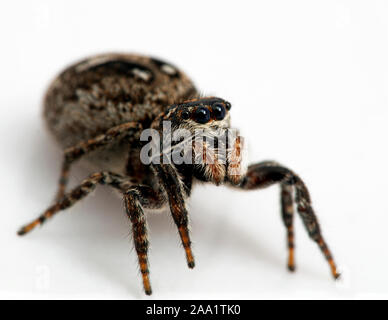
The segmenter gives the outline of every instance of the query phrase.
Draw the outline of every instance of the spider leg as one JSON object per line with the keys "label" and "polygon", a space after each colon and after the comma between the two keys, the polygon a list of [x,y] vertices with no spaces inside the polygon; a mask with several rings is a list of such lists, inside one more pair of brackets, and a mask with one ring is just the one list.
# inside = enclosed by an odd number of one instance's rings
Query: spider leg
{"label": "spider leg", "polygon": [[66,209],[70,207],[78,201],[85,197],[93,191],[97,184],[106,184],[123,192],[127,214],[132,222],[133,237],[143,281],[145,293],[149,295],[152,293],[149,277],[148,260],[148,243],[146,222],[142,207],[151,208],[160,208],[166,201],[161,192],[157,193],[150,187],[142,185],[135,186],[131,186],[131,182],[123,177],[113,173],[107,172],[102,172],[93,174],[70,192],[64,195],[62,199],[49,208],[40,216],[29,224],[21,228],[18,232],[19,235],[23,235],[30,231],[37,226],[41,224],[58,212]]}
{"label": "spider leg", "polygon": [[191,242],[189,232],[189,225],[188,214],[185,203],[185,196],[186,192],[184,184],[175,167],[171,165],[159,164],[161,165],[153,165],[154,170],[166,193],[168,200],[172,216],[175,223],[178,228],[179,233],[186,255],[186,257],[189,268],[194,268],[195,264],[191,248]]}
{"label": "spider leg", "polygon": [[165,200],[162,194],[156,192],[150,187],[142,185],[138,185],[127,190],[124,194],[125,205],[127,214],[132,223],[133,241],[134,239],[135,248],[138,256],[138,260],[142,276],[144,291],[149,296],[152,292],[149,276],[148,249],[149,245],[147,233],[147,228],[145,216],[142,207],[151,208],[161,208],[165,202]]}
{"label": "spider leg", "polygon": [[264,188],[277,183],[281,184],[282,188],[282,212],[284,222],[287,228],[289,249],[289,268],[293,269],[293,227],[292,220],[293,212],[291,203],[292,199],[291,189],[295,191],[295,202],[298,212],[302,219],[310,238],[316,242],[330,265],[332,276],[337,279],[340,275],[337,271],[336,265],[321,233],[320,227],[316,216],[312,207],[310,196],[307,188],[301,178],[290,170],[274,162],[267,161],[249,166],[247,172],[240,185],[242,189],[250,190]]}
{"label": "spider leg", "polygon": [[29,232],[37,226],[44,223],[45,221],[53,216],[60,211],[64,210],[70,207],[80,200],[85,197],[92,192],[95,188],[97,184],[105,184],[113,187],[120,190],[126,189],[129,187],[130,181],[129,181],[121,176],[110,172],[100,172],[93,174],[86,179],[78,186],[68,193],[64,195],[61,199],[51,206],[41,215],[30,223],[24,226],[18,231],[18,235],[23,235]]}
{"label": "spider leg", "polygon": [[62,199],[65,193],[66,187],[68,183],[68,179],[71,165],[71,162],[70,161],[66,161],[66,157],[65,155],[65,159],[62,164],[59,181],[58,183],[58,187],[56,195],[55,200],[58,201]]}
{"label": "spider leg", "polygon": [[289,254],[288,259],[288,268],[291,272],[295,270],[294,253],[294,232],[293,221],[294,211],[293,196],[292,194],[293,188],[289,185],[282,183],[281,186],[281,202],[282,218],[283,222],[287,229],[287,241]]}
{"label": "spider leg", "polygon": [[131,135],[136,131],[139,131],[140,127],[140,124],[133,122],[129,122],[114,127],[110,129],[105,133],[97,136],[97,137],[81,142],[74,146],[69,148],[65,149],[64,153],[64,157],[62,165],[56,198],[57,201],[61,200],[65,193],[66,187],[68,182],[68,178],[70,170],[72,163],[79,159],[83,156],[87,154],[111,143],[122,139]]}

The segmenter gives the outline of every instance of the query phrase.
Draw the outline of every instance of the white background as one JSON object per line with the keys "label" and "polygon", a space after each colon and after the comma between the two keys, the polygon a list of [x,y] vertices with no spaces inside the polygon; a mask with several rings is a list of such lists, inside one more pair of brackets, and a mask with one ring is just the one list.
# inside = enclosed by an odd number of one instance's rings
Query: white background
{"label": "white background", "polygon": [[[388,1],[191,1],[106,1],[7,1],[0,4],[0,153],[0,214],[0,298],[96,298],[149,299],[143,294],[138,268],[130,234],[130,223],[124,213],[122,202],[107,188],[99,187],[95,194],[67,211],[60,214],[42,228],[21,239],[15,235],[18,227],[40,214],[50,203],[55,193],[62,153],[44,128],[41,112],[41,99],[50,80],[66,65],[90,54],[111,51],[139,52],[167,59],[187,72],[204,93],[221,96],[233,103],[232,116],[233,125],[241,128],[249,143],[249,161],[274,159],[297,171],[309,186],[324,235],[343,273],[342,281],[335,283],[332,279],[326,262],[315,244],[309,240],[298,217],[296,225],[296,271],[293,275],[286,270],[286,248],[285,231],[280,218],[278,187],[245,193],[209,185],[196,187],[190,202],[193,248],[196,259],[196,269],[188,270],[176,229],[168,213],[149,216],[151,279],[154,293],[151,298],[388,298],[388,170],[387,133],[388,107]],[[72,184],[80,182],[89,172],[76,167],[72,173]]]}

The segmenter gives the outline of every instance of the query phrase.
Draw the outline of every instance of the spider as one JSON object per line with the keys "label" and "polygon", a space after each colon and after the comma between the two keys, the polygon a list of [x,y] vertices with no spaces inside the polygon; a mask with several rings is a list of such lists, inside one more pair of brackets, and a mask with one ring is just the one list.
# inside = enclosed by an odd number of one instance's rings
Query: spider
{"label": "spider", "polygon": [[[147,225],[143,209],[160,209],[168,206],[176,225],[185,251],[188,267],[193,269],[195,264],[192,252],[186,203],[194,184],[200,181],[247,190],[261,189],[277,184],[281,187],[281,216],[287,231],[288,255],[288,270],[294,271],[294,234],[293,219],[295,206],[311,239],[316,242],[329,263],[334,279],[339,277],[333,258],[322,236],[319,224],[315,215],[308,190],[301,178],[289,169],[273,161],[258,162],[247,167],[243,165],[242,152],[242,140],[238,135],[233,144],[226,144],[226,156],[222,162],[216,155],[218,144],[212,145],[203,140],[199,142],[199,148],[206,151],[214,161],[191,164],[184,163],[164,162],[145,164],[141,159],[142,148],[147,144],[140,138],[143,129],[151,129],[163,136],[163,124],[168,120],[173,130],[184,128],[193,134],[196,129],[203,129],[207,134],[222,129],[229,129],[231,104],[223,99],[215,97],[201,97],[191,81],[183,72],[167,62],[141,55],[112,53],[89,57],[66,68],[49,86],[44,101],[44,116],[49,129],[64,150],[63,162],[55,201],[36,219],[19,230],[18,235],[24,235],[56,214],[70,207],[91,193],[98,184],[107,185],[118,191],[124,200],[126,212],[131,222],[134,245],[138,258],[144,290],[148,296],[152,293],[149,275]],[[70,191],[66,190],[71,165],[78,160],[88,164],[93,173],[78,186]],[[198,157],[198,141],[192,145],[194,157]],[[172,149],[176,148],[179,144],[172,144]]]}

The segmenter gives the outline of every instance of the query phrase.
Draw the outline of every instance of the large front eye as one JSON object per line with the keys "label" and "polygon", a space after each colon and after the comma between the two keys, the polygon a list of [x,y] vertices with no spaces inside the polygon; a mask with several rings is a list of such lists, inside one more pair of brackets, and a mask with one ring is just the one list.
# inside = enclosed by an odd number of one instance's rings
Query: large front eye
{"label": "large front eye", "polygon": [[196,122],[203,124],[208,122],[210,119],[210,112],[207,108],[203,107],[198,107],[195,112],[195,118]]}
{"label": "large front eye", "polygon": [[226,111],[225,110],[224,106],[220,103],[215,103],[214,105],[213,103],[212,110],[213,114],[216,120],[220,120],[224,119]]}

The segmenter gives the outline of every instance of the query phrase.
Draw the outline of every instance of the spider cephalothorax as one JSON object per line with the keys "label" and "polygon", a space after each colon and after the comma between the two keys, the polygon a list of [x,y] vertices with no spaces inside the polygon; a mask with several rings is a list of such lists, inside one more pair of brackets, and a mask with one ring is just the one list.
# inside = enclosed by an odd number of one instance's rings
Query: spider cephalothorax
{"label": "spider cephalothorax", "polygon": [[[230,127],[230,103],[220,98],[212,97],[200,97],[194,85],[184,73],[170,64],[160,60],[139,55],[119,54],[107,54],[89,58],[70,66],[57,77],[49,88],[45,98],[44,113],[49,128],[65,151],[56,200],[41,216],[19,230],[18,234],[22,236],[60,211],[68,208],[92,192],[98,184],[104,184],[117,190],[123,197],[127,214],[132,224],[133,238],[146,294],[151,294],[148,263],[148,247],[147,226],[143,209],[158,209],[168,206],[177,228],[185,251],[188,267],[193,268],[195,264],[191,248],[186,202],[190,195],[195,181],[203,181],[245,190],[253,190],[279,184],[281,189],[282,219],[287,230],[288,258],[288,268],[294,271],[294,238],[293,215],[296,208],[311,238],[317,243],[330,265],[332,274],[336,279],[339,275],[331,254],[322,236],[318,222],[311,204],[310,195],[303,181],[292,171],[273,161],[264,161],[245,167],[244,162],[244,142],[238,131]],[[88,160],[97,170],[76,187],[66,192],[71,164],[82,158]]]}
{"label": "spider cephalothorax", "polygon": [[[238,184],[246,171],[243,160],[243,139],[238,134],[238,130],[230,128],[230,114],[231,104],[223,99],[215,97],[205,97],[182,102],[179,104],[174,104],[156,119],[154,121],[151,127],[156,129],[162,138],[163,145],[163,149],[160,160],[166,162],[166,154],[171,155],[170,164],[175,166],[181,171],[190,168],[194,176],[201,181],[205,181],[212,182],[218,185],[223,182],[229,181],[234,184]],[[179,153],[185,161],[177,161]]]}

